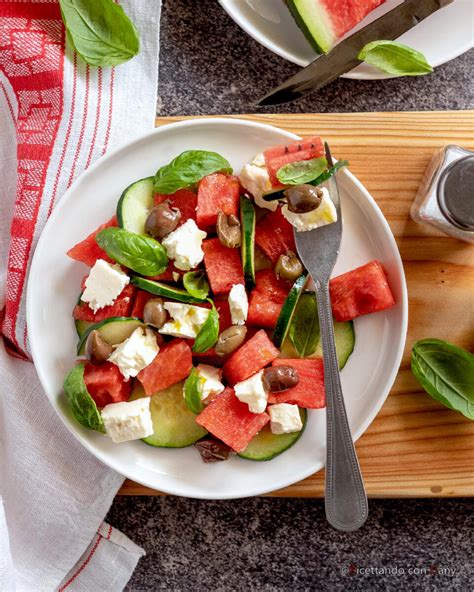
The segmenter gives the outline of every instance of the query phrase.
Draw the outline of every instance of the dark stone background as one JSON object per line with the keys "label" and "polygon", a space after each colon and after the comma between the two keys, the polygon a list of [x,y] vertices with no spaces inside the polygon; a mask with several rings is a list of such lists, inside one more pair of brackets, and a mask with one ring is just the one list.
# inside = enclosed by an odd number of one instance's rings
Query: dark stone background
{"label": "dark stone background", "polygon": [[[471,590],[473,514],[471,500],[371,500],[369,520],[362,530],[353,534],[340,534],[325,523],[323,502],[319,500],[259,498],[220,502],[175,498],[119,497],[114,502],[107,519],[145,549],[148,555],[140,561],[127,589],[134,592],[161,590],[191,592],[212,590],[216,592],[246,591],[381,590]],[[197,115],[255,112],[252,102],[299,69],[262,47],[237,27],[214,0],[164,0],[162,12],[158,115]],[[474,55],[472,51],[443,66],[427,77],[374,81],[339,80],[318,93],[292,104],[259,111],[284,113],[366,111],[467,109],[474,106],[472,78]],[[379,573],[356,573],[360,569],[379,569]],[[446,569],[454,570],[454,575],[442,575]],[[428,572],[410,573],[414,568]]]}

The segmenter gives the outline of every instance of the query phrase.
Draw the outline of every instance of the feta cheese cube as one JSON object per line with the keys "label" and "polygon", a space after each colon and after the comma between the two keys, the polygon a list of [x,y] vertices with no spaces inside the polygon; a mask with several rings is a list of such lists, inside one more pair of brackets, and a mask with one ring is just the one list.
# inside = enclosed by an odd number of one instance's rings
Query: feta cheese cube
{"label": "feta cheese cube", "polygon": [[102,409],[101,414],[107,435],[109,435],[114,443],[119,443],[144,438],[152,435],[154,431],[150,409],[151,397],[145,397],[136,400],[109,404]]}
{"label": "feta cheese cube", "polygon": [[204,259],[204,253],[202,249],[202,241],[207,236],[206,232],[199,229],[194,220],[188,219],[185,223],[169,234],[163,239],[162,244],[166,249],[168,257],[174,260],[175,267],[181,270],[187,271],[197,266]]}
{"label": "feta cheese cube", "polygon": [[282,206],[282,215],[294,226],[297,231],[308,231],[337,221],[337,212],[334,204],[332,201],[326,188],[322,188],[323,196],[320,205],[315,209],[309,212],[299,214],[291,212],[286,204]]}
{"label": "feta cheese cube", "polygon": [[225,387],[221,381],[222,371],[221,369],[205,364],[199,364],[196,368],[200,378],[201,394],[201,400],[205,400],[209,395],[218,394],[224,391]]}
{"label": "feta cheese cube", "polygon": [[127,339],[115,347],[113,353],[109,356],[108,360],[118,366],[120,371],[126,380],[132,377],[137,376],[139,372],[151,363],[160,350],[155,335],[151,329],[138,327]]}
{"label": "feta cheese cube", "polygon": [[234,284],[232,287],[228,297],[229,306],[233,325],[244,325],[247,319],[249,304],[247,294],[243,284]]}
{"label": "feta cheese cube", "polygon": [[249,378],[235,385],[234,390],[235,394],[240,401],[248,404],[249,410],[253,413],[261,413],[265,411],[267,404],[267,393],[262,382],[263,370],[262,370]]}
{"label": "feta cheese cube", "polygon": [[159,331],[160,333],[183,338],[195,339],[198,333],[207,319],[211,310],[200,307],[176,302],[165,302],[164,307],[170,315],[172,320],[166,322]]}
{"label": "feta cheese cube", "polygon": [[281,403],[269,406],[268,410],[270,417],[270,428],[272,433],[277,435],[282,434],[300,431],[303,426],[299,411],[298,406],[294,404]]}
{"label": "feta cheese cube", "polygon": [[89,304],[89,306],[94,312],[106,306],[113,304],[116,299],[130,280],[129,276],[121,270],[119,266],[110,264],[102,259],[98,259],[92,268],[85,282],[85,288],[82,294],[81,299]]}
{"label": "feta cheese cube", "polygon": [[244,165],[239,176],[241,185],[253,196],[257,205],[275,212],[278,206],[278,201],[265,201],[262,196],[271,193],[273,189],[266,166],[263,153],[258,153],[251,163]]}

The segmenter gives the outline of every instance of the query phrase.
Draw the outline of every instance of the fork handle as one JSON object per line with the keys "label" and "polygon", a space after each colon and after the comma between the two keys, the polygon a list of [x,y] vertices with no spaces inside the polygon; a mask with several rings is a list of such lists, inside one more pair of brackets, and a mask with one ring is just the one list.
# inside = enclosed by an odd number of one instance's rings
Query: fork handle
{"label": "fork handle", "polygon": [[325,507],[327,520],[334,528],[344,531],[352,531],[361,527],[368,517],[368,503],[363,481],[347,417],[342,391],[335,342],[331,305],[328,281],[324,282],[315,282],[324,361],[324,376],[327,401],[327,441],[325,495]]}

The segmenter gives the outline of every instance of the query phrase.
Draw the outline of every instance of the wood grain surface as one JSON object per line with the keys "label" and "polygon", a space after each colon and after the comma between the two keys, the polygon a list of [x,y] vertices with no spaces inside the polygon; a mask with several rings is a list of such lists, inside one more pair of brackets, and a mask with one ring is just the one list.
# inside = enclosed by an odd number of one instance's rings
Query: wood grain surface
{"label": "wood grain surface", "polygon": [[[389,223],[397,241],[404,262],[409,294],[409,326],[406,346],[398,377],[386,402],[376,418],[356,445],[368,493],[371,497],[445,497],[474,495],[474,423],[437,403],[422,391],[410,372],[410,353],[413,342],[426,336],[445,339],[472,350],[474,346],[474,250],[472,246],[415,223],[410,218],[409,211],[424,171],[434,151],[450,143],[474,150],[474,111],[285,115],[241,115],[237,117],[268,123],[303,136],[320,135],[329,141],[336,157],[349,159],[351,171],[360,179],[378,203]],[[324,492],[324,471],[269,495],[281,496],[321,497]],[[125,495],[160,495],[160,493],[127,480],[119,493]],[[160,118],[155,122],[158,126],[185,118]]]}

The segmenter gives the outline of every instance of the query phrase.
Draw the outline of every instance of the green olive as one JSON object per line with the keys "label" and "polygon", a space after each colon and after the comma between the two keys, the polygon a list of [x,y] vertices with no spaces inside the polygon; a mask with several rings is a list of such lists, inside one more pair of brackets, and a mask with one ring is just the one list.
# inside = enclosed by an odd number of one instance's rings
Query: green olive
{"label": "green olive", "polygon": [[241,227],[239,219],[234,214],[228,215],[224,214],[222,211],[219,211],[216,225],[217,235],[221,243],[225,246],[231,248],[238,248],[241,244]]}
{"label": "green olive", "polygon": [[284,191],[284,194],[287,200],[288,208],[289,211],[300,214],[312,211],[320,206],[323,196],[322,191],[318,188],[308,184],[303,184],[291,187]]}
{"label": "green olive", "polygon": [[178,209],[170,207],[170,203],[168,200],[152,208],[149,213],[145,223],[145,231],[153,237],[157,239],[162,239],[174,230],[175,230],[179,223],[181,218],[181,213]]}
{"label": "green olive", "polygon": [[247,330],[246,326],[239,326],[235,325],[228,328],[221,333],[215,346],[215,351],[217,355],[222,356],[229,354],[236,350],[243,342],[245,338]]}
{"label": "green olive", "polygon": [[293,252],[290,251],[285,254],[281,254],[275,266],[274,270],[277,275],[278,276],[290,281],[295,281],[303,272],[303,266],[299,259]]}

